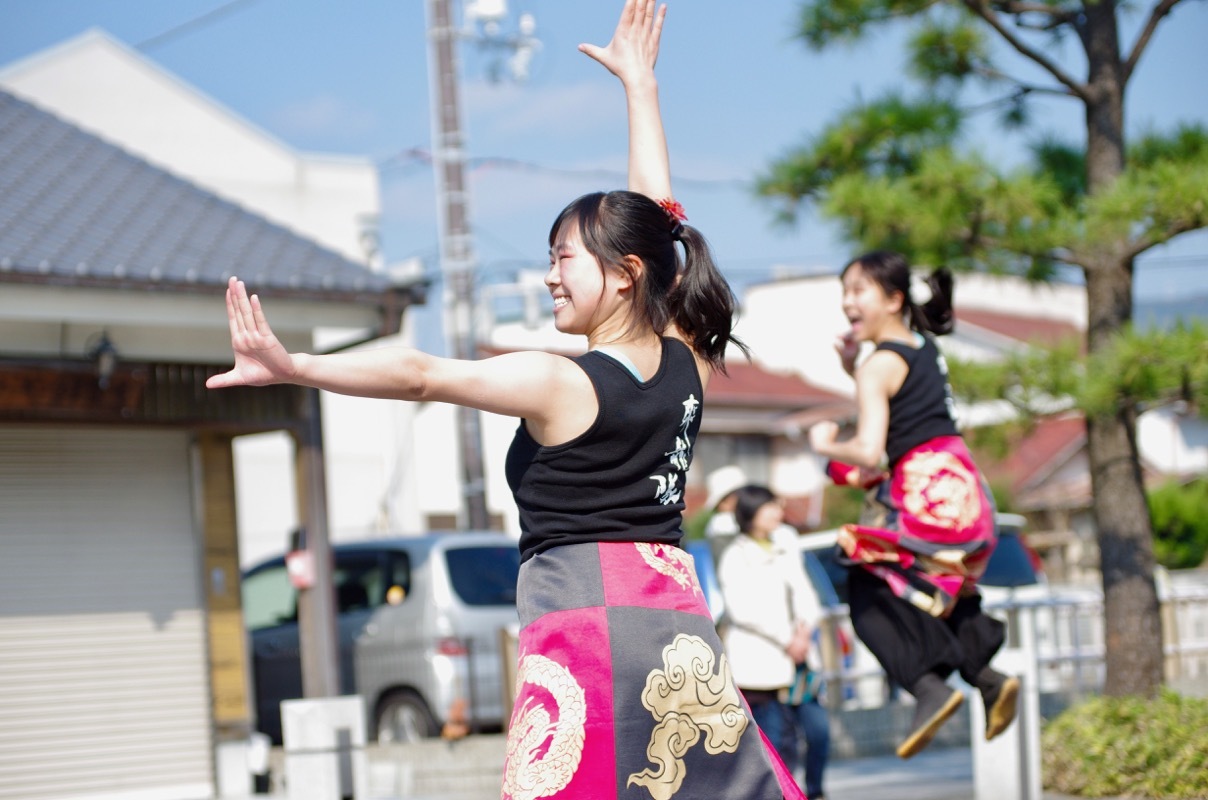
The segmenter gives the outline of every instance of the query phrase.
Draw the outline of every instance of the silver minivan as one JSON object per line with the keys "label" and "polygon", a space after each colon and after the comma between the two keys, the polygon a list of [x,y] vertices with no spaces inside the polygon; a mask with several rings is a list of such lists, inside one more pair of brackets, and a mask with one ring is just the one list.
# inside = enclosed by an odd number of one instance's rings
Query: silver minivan
{"label": "silver minivan", "polygon": [[[341,685],[342,694],[359,694],[365,703],[369,739],[383,742],[410,741],[438,734],[455,709],[463,709],[471,730],[496,731],[503,727],[511,675],[504,663],[505,631],[514,634],[519,622],[514,599],[520,558],[516,541],[505,534],[488,532],[447,532],[333,545]],[[281,743],[280,702],[302,696],[296,593],[287,575],[284,555],[256,565],[244,572],[242,590],[245,619],[250,638],[257,730]]]}

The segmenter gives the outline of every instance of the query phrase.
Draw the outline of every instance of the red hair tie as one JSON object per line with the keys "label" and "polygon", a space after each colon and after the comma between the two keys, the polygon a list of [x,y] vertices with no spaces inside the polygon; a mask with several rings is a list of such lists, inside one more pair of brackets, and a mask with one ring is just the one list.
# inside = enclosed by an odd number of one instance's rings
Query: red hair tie
{"label": "red hair tie", "polygon": [[657,201],[657,204],[667,213],[674,223],[684,222],[688,220],[682,204],[672,198],[664,198]]}

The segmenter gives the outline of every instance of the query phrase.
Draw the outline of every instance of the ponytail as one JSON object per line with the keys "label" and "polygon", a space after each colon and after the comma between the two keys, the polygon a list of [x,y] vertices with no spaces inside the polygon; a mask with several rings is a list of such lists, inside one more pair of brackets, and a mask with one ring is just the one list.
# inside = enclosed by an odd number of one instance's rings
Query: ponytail
{"label": "ponytail", "polygon": [[712,367],[725,373],[725,351],[731,342],[749,359],[749,347],[733,334],[733,319],[737,309],[737,301],[728,283],[715,264],[708,243],[700,232],[692,226],[681,225],[678,238],[684,249],[684,265],[678,282],[668,298],[674,324],[685,336],[698,356],[707,361]]}
{"label": "ponytail", "polygon": [[954,330],[955,322],[952,302],[954,281],[951,273],[947,268],[939,267],[934,270],[926,281],[931,291],[931,297],[920,307],[911,303],[912,327],[924,332],[929,332],[937,336],[950,334]]}

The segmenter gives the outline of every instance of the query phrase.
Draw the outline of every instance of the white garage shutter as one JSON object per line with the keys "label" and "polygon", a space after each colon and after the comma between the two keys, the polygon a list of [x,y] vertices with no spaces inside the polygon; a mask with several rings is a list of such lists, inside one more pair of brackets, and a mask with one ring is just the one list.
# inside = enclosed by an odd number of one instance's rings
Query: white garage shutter
{"label": "white garage shutter", "polygon": [[187,435],[181,432],[0,425],[0,798],[110,798],[126,800],[178,799],[212,797],[212,757],[198,545],[194,532]]}

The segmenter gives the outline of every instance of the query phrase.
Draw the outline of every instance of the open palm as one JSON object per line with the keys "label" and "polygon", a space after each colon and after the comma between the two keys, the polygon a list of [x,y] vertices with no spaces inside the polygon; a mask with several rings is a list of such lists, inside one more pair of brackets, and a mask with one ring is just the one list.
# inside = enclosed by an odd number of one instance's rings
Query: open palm
{"label": "open palm", "polygon": [[666,11],[665,4],[655,12],[655,0],[627,0],[612,39],[605,48],[583,43],[579,47],[580,51],[599,62],[624,82],[630,74],[648,73],[654,66],[657,60],[662,27]]}
{"label": "open palm", "polygon": [[234,386],[263,386],[288,380],[295,372],[293,359],[271,330],[257,296],[249,296],[243,282],[233,277],[229,281],[226,297],[227,313],[235,362],[231,371],[210,377],[206,383],[207,388],[224,388]]}

